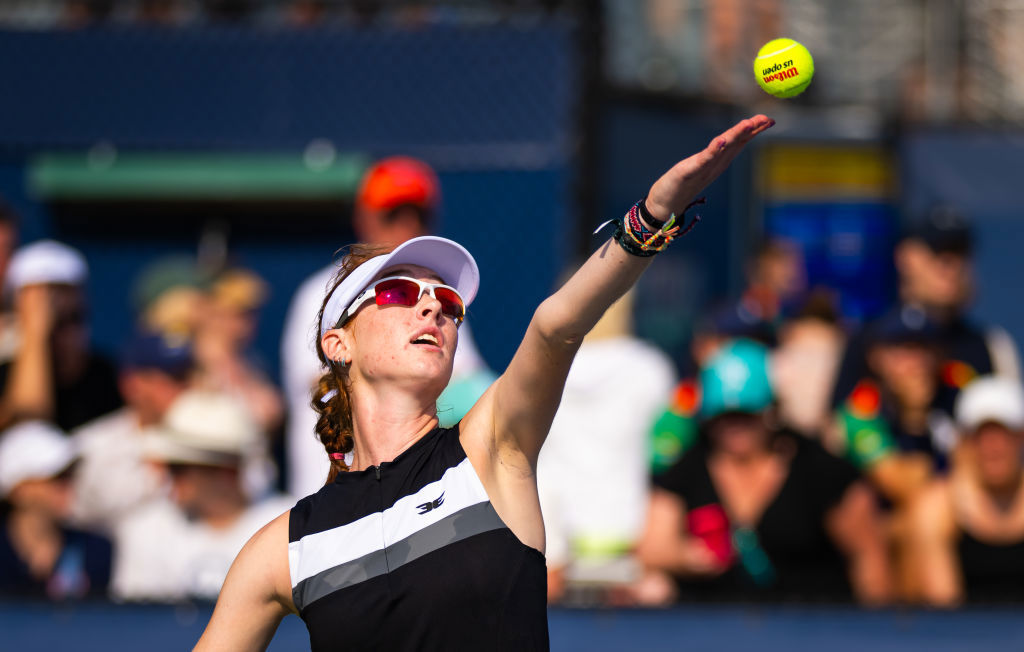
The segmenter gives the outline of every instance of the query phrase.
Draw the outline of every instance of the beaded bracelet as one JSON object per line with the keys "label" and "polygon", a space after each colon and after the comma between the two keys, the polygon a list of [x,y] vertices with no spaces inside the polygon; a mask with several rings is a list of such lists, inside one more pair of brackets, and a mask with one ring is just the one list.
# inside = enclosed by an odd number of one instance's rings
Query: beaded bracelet
{"label": "beaded bracelet", "polygon": [[[675,224],[677,216],[674,212],[668,220],[653,232],[645,222],[654,223],[659,222],[650,216],[644,205],[645,198],[634,204],[621,220],[616,221],[616,230],[612,237],[627,253],[641,257],[652,256],[664,250],[675,238],[686,235],[702,218],[697,214],[684,228]],[[683,214],[695,205],[707,203],[703,197],[692,202],[684,209]],[[595,234],[612,221],[600,225]]]}

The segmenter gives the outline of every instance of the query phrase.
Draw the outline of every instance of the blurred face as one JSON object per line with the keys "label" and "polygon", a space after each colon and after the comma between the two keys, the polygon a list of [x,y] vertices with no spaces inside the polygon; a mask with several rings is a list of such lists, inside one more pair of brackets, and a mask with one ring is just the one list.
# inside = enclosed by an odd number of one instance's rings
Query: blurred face
{"label": "blurred face", "polygon": [[158,424],[174,401],[187,388],[187,380],[178,379],[164,372],[153,369],[131,369],[123,372],[120,378],[120,389],[122,396],[128,405],[137,412],[142,425]]}
{"label": "blurred face", "polygon": [[897,249],[897,267],[907,295],[907,299],[920,302],[929,307],[943,309],[951,309],[963,307],[970,298],[972,280],[969,260],[965,254],[950,252],[936,252],[920,241],[910,240],[901,243]]}
{"label": "blurred face", "polygon": [[[425,291],[415,306],[393,305],[378,306],[371,300],[362,305],[346,326],[347,358],[351,363],[350,377],[352,381],[413,383],[418,386],[426,384],[426,389],[439,395],[450,379],[458,334],[456,322],[442,312],[440,302]],[[429,269],[413,265],[403,265],[383,270],[377,278],[399,275],[414,278],[429,283],[442,283],[441,279]]]}
{"label": "blurred face", "polygon": [[428,235],[420,210],[410,206],[391,210],[379,210],[362,207],[357,207],[354,216],[353,226],[359,240],[368,244],[397,245],[416,237]]}
{"label": "blurred face", "polygon": [[51,285],[50,295],[53,302],[53,327],[51,338],[53,349],[53,359],[59,378],[75,378],[84,363],[89,341],[88,314],[85,298],[79,288],[65,285]]}
{"label": "blurred face", "polygon": [[237,486],[238,477],[236,469],[193,464],[170,464],[168,468],[172,484],[172,499],[188,515],[197,517],[202,515],[211,498],[215,499],[224,494],[226,487]]}
{"label": "blurred face", "polygon": [[981,425],[969,440],[975,451],[975,458],[982,483],[988,487],[999,488],[1011,486],[1018,481],[1021,470],[1021,458],[1024,435],[1010,430],[1000,424],[992,422]]}
{"label": "blurred face", "polygon": [[728,413],[714,418],[707,427],[712,446],[716,450],[737,457],[747,457],[762,452],[768,447],[769,433],[762,414]]}
{"label": "blurred face", "polygon": [[805,282],[800,256],[793,247],[781,246],[776,249],[762,256],[757,267],[755,281],[759,282],[770,288],[780,297],[787,297],[797,294],[804,288]]}
{"label": "blurred face", "polygon": [[934,349],[926,345],[914,343],[889,343],[875,345],[868,356],[872,368],[883,384],[904,406],[923,407],[930,404],[936,390],[939,357]]}
{"label": "blurred face", "polygon": [[69,470],[55,477],[49,478],[25,480],[12,489],[9,495],[10,502],[20,509],[44,512],[48,516],[54,520],[65,520],[70,515],[73,496]]}

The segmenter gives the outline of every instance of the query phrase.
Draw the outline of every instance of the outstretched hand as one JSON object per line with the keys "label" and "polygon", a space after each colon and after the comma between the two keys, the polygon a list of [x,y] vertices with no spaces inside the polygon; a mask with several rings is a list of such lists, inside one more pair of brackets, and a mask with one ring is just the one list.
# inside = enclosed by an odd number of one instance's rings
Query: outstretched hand
{"label": "outstretched hand", "polygon": [[757,135],[774,125],[775,121],[762,114],[741,121],[712,140],[704,150],[677,163],[655,182],[647,195],[646,206],[652,217],[666,222],[672,213],[681,214],[698,193],[718,177],[747,144]]}

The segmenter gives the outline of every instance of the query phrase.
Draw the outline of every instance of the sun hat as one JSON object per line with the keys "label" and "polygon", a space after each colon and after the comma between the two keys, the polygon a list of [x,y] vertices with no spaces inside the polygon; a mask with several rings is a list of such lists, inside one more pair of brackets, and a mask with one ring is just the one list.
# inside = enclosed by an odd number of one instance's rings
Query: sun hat
{"label": "sun hat", "polygon": [[146,457],[172,464],[188,464],[218,466],[237,466],[243,457],[259,444],[260,430],[252,415],[240,401],[224,393],[201,390],[190,390],[180,395],[174,402],[160,425],[155,427],[146,435],[144,449]]}
{"label": "sun hat", "polygon": [[54,284],[81,285],[86,281],[88,274],[88,267],[84,256],[77,250],[65,244],[52,240],[41,240],[21,247],[14,252],[8,268],[6,282],[8,289],[17,290],[31,285]]}
{"label": "sun hat", "polygon": [[1019,382],[1005,378],[993,376],[988,376],[975,379],[964,388],[956,399],[954,412],[957,423],[966,432],[972,432],[985,423],[992,422],[998,423],[1012,430],[1024,430],[1024,391]]}
{"label": "sun hat", "polygon": [[52,478],[68,468],[77,456],[77,448],[74,442],[55,426],[47,422],[35,420],[20,423],[0,433],[0,496],[7,496],[14,487],[27,480]]}
{"label": "sun hat", "polygon": [[390,253],[371,258],[351,272],[332,292],[324,309],[320,329],[320,336],[335,326],[352,301],[372,282],[383,269],[403,264],[411,264],[424,267],[436,272],[443,282],[455,288],[462,297],[467,307],[475,297],[479,286],[479,269],[472,255],[461,245],[445,238],[434,236],[422,236],[405,241]]}

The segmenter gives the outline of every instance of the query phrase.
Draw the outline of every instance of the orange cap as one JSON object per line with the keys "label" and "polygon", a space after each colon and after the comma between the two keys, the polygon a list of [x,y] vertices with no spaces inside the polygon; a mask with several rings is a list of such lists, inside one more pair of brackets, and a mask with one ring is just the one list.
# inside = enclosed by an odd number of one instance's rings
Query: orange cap
{"label": "orange cap", "polygon": [[429,209],[435,209],[439,196],[439,185],[436,175],[430,167],[421,161],[408,157],[397,156],[381,160],[371,167],[364,176],[356,198],[357,206],[377,210],[388,210],[403,204],[412,204]]}

